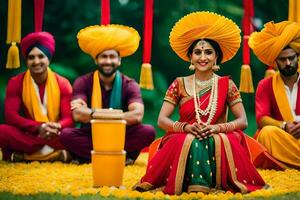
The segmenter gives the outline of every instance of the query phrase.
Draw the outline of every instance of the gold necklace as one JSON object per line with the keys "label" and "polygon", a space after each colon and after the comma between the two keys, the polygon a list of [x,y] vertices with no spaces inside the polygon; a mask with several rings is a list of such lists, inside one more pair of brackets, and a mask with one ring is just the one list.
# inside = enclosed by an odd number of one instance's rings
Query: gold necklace
{"label": "gold necklace", "polygon": [[212,83],[213,77],[211,78],[210,79],[205,81],[201,81],[197,79],[195,80],[197,85],[201,88],[206,88],[212,85]]}

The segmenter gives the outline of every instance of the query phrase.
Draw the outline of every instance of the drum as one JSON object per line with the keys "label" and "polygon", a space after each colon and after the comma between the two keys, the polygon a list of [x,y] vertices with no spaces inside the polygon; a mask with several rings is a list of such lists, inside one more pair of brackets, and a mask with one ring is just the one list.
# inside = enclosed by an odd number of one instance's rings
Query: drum
{"label": "drum", "polygon": [[121,151],[124,149],[125,141],[126,121],[124,120],[91,120],[92,132],[92,136],[93,150],[102,152],[105,151],[111,152],[114,151]]}
{"label": "drum", "polygon": [[123,151],[117,152],[99,152],[93,151],[91,152],[92,156],[92,162],[93,182],[93,186],[95,187],[106,186],[114,186],[118,187],[122,185],[124,166],[125,168],[125,159],[126,153],[123,149]]}

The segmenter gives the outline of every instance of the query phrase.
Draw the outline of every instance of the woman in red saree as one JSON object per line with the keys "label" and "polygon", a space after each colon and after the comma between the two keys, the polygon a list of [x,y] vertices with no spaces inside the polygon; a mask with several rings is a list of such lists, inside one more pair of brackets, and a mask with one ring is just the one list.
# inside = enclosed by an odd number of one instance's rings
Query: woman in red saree
{"label": "woman in red saree", "polygon": [[[167,91],[161,110],[158,121],[159,126],[168,132],[162,139],[159,149],[148,164],[146,173],[139,183],[134,186],[135,190],[144,191],[158,189],[167,194],[180,194],[184,192],[202,192],[207,193],[217,190],[228,190],[234,192],[247,193],[265,187],[265,183],[252,164],[244,134],[240,129],[246,128],[247,124],[246,116],[239,91],[233,82],[229,77],[221,77],[215,74],[216,63],[224,62],[232,58],[238,49],[240,41],[239,29],[231,20],[213,13],[205,12],[196,12],[182,18],[173,28],[170,37],[171,46],[178,55],[185,60],[189,60],[195,70],[193,75],[178,78],[172,83]],[[180,119],[174,122],[170,117],[178,104]],[[228,106],[236,118],[232,122],[226,122],[227,110]],[[186,48],[185,53],[181,50]]]}

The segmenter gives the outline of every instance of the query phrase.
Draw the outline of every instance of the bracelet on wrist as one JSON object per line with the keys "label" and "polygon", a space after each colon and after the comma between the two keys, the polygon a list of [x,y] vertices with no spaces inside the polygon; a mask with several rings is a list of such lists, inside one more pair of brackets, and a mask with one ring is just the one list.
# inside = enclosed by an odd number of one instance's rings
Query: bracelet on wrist
{"label": "bracelet on wrist", "polygon": [[281,129],[285,131],[286,129],[287,122],[285,121],[283,121],[280,126]]}
{"label": "bracelet on wrist", "polygon": [[185,122],[181,122],[175,121],[173,124],[173,131],[176,132],[184,132],[184,127],[189,123]]}
{"label": "bracelet on wrist", "polygon": [[91,109],[91,111],[90,116],[93,117],[94,112],[95,114],[95,109]]}

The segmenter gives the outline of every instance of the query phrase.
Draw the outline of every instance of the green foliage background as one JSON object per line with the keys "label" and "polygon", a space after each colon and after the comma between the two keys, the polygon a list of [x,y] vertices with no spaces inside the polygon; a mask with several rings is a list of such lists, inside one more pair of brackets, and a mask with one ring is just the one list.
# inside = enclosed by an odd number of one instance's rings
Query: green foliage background
{"label": "green foliage background", "polygon": [[[226,16],[234,21],[241,27],[241,22],[243,14],[242,0],[154,0],[154,25],[152,57],[152,62],[154,78],[155,90],[152,91],[142,90],[143,97],[145,104],[145,112],[144,123],[149,123],[155,125],[160,136],[164,133],[156,127],[156,122],[165,92],[171,82],[178,76],[182,76],[190,74],[188,67],[189,64],[181,60],[171,49],[169,45],[168,39],[170,31],[175,22],[188,13],[195,11],[209,11],[218,13]],[[76,77],[93,70],[95,67],[93,60],[79,49],[76,37],[77,32],[82,28],[100,23],[100,0],[87,0],[83,1],[73,0],[49,0],[45,2],[44,30],[53,33],[56,39],[56,51],[51,65],[53,70],[66,77],[73,83]],[[136,28],[142,37],[143,33],[144,0],[111,0],[111,23],[122,24]],[[15,70],[9,70],[5,69],[7,51],[9,46],[5,44],[7,24],[7,0],[1,0],[0,9],[0,123],[3,123],[4,102],[5,90],[8,79],[19,72],[26,70],[26,65],[22,59],[22,68]],[[262,29],[262,24],[272,20],[278,22],[287,19],[288,13],[288,0],[278,0],[274,1],[262,0],[254,0],[256,21],[261,22],[257,29]],[[132,56],[128,58],[123,58],[120,70],[127,75],[139,81],[140,68],[142,61],[142,42],[137,52]],[[236,56],[230,61],[222,65],[218,75],[230,75],[237,85],[239,85],[240,73],[240,68],[242,64],[242,53],[240,49]],[[34,30],[33,17],[33,0],[23,0],[22,7],[22,37]],[[246,130],[246,134],[253,135],[256,130],[254,108],[254,94],[242,94],[242,95],[248,118],[249,126]],[[255,88],[259,80],[263,78],[264,74],[265,66],[252,55],[251,60],[252,73],[254,81]],[[177,118],[176,114],[172,117]]]}

